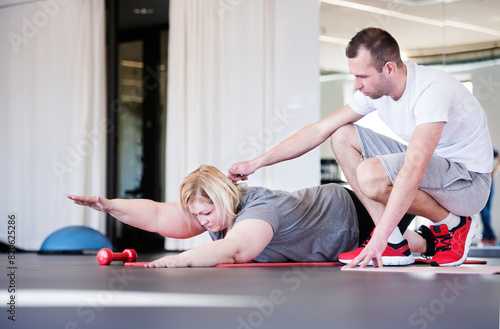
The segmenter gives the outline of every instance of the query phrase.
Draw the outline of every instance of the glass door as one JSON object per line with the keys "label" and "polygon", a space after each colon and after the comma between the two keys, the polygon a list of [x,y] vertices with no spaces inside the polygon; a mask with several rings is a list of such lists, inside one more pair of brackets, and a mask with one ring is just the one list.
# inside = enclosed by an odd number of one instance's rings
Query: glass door
{"label": "glass door", "polygon": [[[164,202],[165,163],[166,93],[167,31],[156,29],[142,29],[137,31],[121,33],[117,53],[117,65],[118,81],[117,85],[118,99],[116,106],[116,125],[117,129],[116,146],[116,198],[133,199],[141,198]],[[151,252],[164,250],[164,238],[158,234],[144,231],[116,221],[114,232],[114,244],[117,250],[132,248],[138,251],[147,251]]]}

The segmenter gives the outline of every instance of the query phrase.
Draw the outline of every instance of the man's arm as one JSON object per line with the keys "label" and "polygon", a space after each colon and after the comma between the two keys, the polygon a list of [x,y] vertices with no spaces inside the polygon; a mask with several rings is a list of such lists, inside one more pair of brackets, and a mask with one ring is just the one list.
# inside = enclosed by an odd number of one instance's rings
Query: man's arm
{"label": "man's arm", "polygon": [[264,154],[254,159],[243,162],[233,164],[229,169],[228,177],[235,182],[241,180],[246,180],[250,174],[261,168],[281,162],[299,157],[304,154],[315,148],[329,138],[332,133],[340,127],[346,124],[358,121],[362,116],[350,108],[349,104],[341,108],[327,117],[313,124],[306,126]]}
{"label": "man's arm", "polygon": [[270,242],[274,234],[271,226],[268,222],[258,219],[247,219],[238,223],[228,232],[227,236],[223,239],[211,242],[184,252],[174,256],[167,256],[154,261],[145,267],[209,267],[225,263],[245,263],[252,260],[260,254]]}
{"label": "man's arm", "polygon": [[370,260],[376,260],[372,263],[382,266],[381,256],[387,246],[388,238],[397,226],[401,219],[411,206],[419,186],[425,174],[429,162],[439,142],[445,123],[446,122],[437,122],[424,124],[417,126],[410,141],[405,157],[405,162],[395,179],[391,193],[385,209],[369,243],[359,255],[353,261],[349,263],[348,267],[354,267],[359,264],[363,267],[367,265]]}

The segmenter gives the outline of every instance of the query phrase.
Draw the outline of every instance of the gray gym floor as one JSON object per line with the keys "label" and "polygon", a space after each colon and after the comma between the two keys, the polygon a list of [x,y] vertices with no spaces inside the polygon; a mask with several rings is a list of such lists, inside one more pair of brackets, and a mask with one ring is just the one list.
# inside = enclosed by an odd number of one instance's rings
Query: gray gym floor
{"label": "gray gym floor", "polygon": [[[470,328],[478,329],[500,328],[500,275],[409,273],[378,273],[341,271],[341,267],[190,268],[180,269],[153,269],[125,266],[116,262],[108,266],[98,265],[94,255],[39,255],[35,253],[16,253],[14,269],[9,268],[8,255],[0,253],[1,263],[3,267],[1,299],[4,311],[0,315],[0,328],[230,328],[234,329],[267,328]],[[480,257],[491,265],[500,265],[500,258]],[[138,262],[156,259],[158,255],[138,255]],[[9,319],[14,308],[8,304],[12,294],[15,304],[15,322]],[[483,254],[483,251],[471,250],[471,254]],[[498,256],[500,250],[494,250],[489,254]]]}

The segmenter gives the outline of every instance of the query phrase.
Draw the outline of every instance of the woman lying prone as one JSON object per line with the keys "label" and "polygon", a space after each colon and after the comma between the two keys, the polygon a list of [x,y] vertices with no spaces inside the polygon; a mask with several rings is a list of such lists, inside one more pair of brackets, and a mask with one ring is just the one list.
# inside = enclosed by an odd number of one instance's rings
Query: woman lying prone
{"label": "woman lying prone", "polygon": [[364,241],[372,231],[374,224],[366,211],[351,191],[337,184],[330,184],[289,192],[268,189],[261,187],[244,187],[236,185],[214,166],[203,165],[186,177],[180,186],[180,201],[163,203],[142,199],[108,199],[97,196],[83,196],[67,195],[75,203],[108,213],[122,222],[141,229],[158,233],[168,238],[190,238],[208,231],[213,241],[203,245],[175,255],[169,255],[149,263],[146,267],[207,267],[225,263],[268,262],[304,262],[337,261],[338,254],[358,248],[358,241]]}

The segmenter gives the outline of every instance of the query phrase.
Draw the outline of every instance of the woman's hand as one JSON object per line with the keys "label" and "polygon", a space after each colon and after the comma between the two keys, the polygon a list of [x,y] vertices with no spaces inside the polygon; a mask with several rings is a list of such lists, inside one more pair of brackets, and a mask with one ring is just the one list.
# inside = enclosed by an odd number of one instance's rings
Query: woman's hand
{"label": "woman's hand", "polygon": [[177,267],[188,267],[188,263],[186,258],[181,254],[180,255],[170,256],[166,256],[157,260],[153,261],[148,264],[145,265],[145,267],[150,268],[161,268],[166,267],[170,268]]}
{"label": "woman's hand", "polygon": [[67,195],[68,198],[74,201],[74,203],[79,205],[86,206],[98,211],[104,212],[106,213],[110,211],[110,207],[109,206],[110,200],[103,198],[99,196],[83,196]]}

